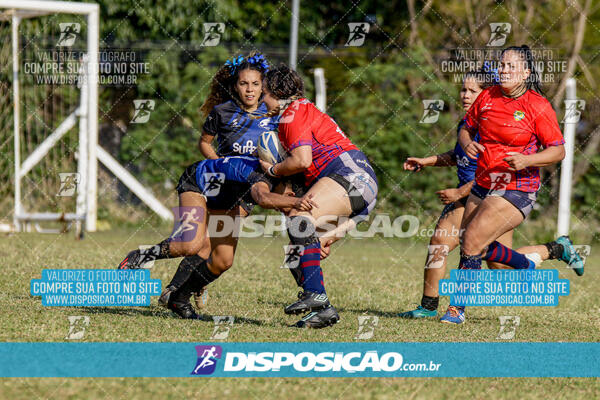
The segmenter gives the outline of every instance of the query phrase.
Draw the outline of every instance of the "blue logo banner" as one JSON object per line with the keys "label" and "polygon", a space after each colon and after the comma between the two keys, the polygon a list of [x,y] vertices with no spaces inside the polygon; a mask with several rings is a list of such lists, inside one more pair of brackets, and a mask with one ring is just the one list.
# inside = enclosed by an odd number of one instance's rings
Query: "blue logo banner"
{"label": "blue logo banner", "polygon": [[30,283],[30,295],[42,297],[42,305],[47,306],[150,306],[151,296],[158,296],[161,292],[161,279],[150,279],[150,270],[77,269],[44,269],[41,279],[32,279]]}
{"label": "blue logo banner", "polygon": [[210,343],[0,343],[0,377],[189,377],[193,378],[212,377],[600,377],[600,343],[328,343],[316,342],[293,343]]}
{"label": "blue logo banner", "polygon": [[553,269],[543,270],[511,270],[455,269],[450,271],[450,279],[441,279],[439,285],[441,296],[450,296],[450,304],[457,306],[559,306],[559,297],[569,295],[570,291],[570,283],[568,279],[559,279],[558,271]]}

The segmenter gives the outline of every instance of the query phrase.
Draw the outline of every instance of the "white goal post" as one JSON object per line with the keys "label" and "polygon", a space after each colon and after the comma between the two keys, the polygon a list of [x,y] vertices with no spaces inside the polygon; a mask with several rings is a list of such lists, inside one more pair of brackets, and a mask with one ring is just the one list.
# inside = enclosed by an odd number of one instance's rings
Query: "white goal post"
{"label": "white goal post", "polygon": [[[13,222],[15,231],[20,231],[31,222],[44,221],[55,221],[76,222],[78,236],[82,234],[83,229],[89,232],[96,232],[97,210],[98,161],[100,161],[137,196],[164,220],[172,220],[172,214],[158,199],[103,149],[98,144],[99,43],[99,4],[89,3],[58,1],[24,0],[0,0],[0,18],[11,21],[12,31],[13,94],[14,140],[14,209]],[[21,120],[20,83],[19,79],[20,61],[19,25],[23,19],[38,17],[56,13],[85,15],[87,19],[87,48],[82,60],[79,106],[69,115],[59,125],[38,147],[21,162]],[[77,188],[76,209],[75,213],[31,213],[24,209],[22,201],[22,179],[50,150],[66,133],[77,125],[79,129],[77,170],[79,177]]]}
{"label": "white goal post", "polygon": [[[98,69],[89,67],[98,65],[99,43],[99,8],[97,4],[71,2],[28,0],[0,0],[0,8],[8,9],[3,15],[11,15],[12,29],[13,79],[14,128],[14,157],[15,167],[14,198],[14,210],[13,223],[17,231],[22,230],[22,222],[34,220],[55,220],[66,219],[85,221],[86,231],[96,231],[97,191],[97,171],[96,144],[98,140]],[[19,56],[19,25],[22,19],[46,15],[52,13],[82,14],[87,16],[87,65],[83,66],[86,76],[83,80],[81,101],[78,109],[63,121],[55,131],[21,164],[20,155],[20,131]],[[55,143],[76,124],[76,117],[80,118],[78,171],[80,175],[76,214],[39,213],[30,215],[23,209],[21,201],[21,179],[34,165],[38,163]]]}

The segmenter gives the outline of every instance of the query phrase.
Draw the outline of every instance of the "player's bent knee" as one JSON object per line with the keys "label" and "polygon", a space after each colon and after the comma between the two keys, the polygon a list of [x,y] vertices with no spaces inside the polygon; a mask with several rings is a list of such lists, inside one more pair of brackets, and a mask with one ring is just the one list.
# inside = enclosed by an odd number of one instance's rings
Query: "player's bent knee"
{"label": "player's bent knee", "polygon": [[472,233],[467,230],[464,235],[461,242],[461,252],[465,254],[471,255],[475,255],[479,254],[483,251],[484,247],[482,240],[478,237],[476,233]]}
{"label": "player's bent knee", "polygon": [[221,257],[217,258],[212,258],[211,263],[212,268],[217,271],[221,274],[229,269],[233,266],[234,258],[232,257]]}

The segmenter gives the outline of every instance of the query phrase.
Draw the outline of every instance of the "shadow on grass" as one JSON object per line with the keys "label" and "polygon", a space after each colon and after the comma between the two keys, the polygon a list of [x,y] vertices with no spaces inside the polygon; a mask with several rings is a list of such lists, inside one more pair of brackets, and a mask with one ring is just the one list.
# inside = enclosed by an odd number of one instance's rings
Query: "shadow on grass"
{"label": "shadow on grass", "polygon": [[[359,314],[363,314],[374,315],[388,318],[397,317],[397,314],[401,311],[396,311],[392,312],[388,311],[375,310],[367,308],[363,309],[358,309],[339,307],[333,304],[336,309],[339,313],[346,312],[350,312]],[[288,303],[277,301],[258,301],[262,304],[266,304],[283,309],[294,301],[292,298]]]}
{"label": "shadow on grass", "polygon": [[[172,312],[161,307],[122,307],[118,308],[106,307],[83,307],[79,308],[89,314],[109,314],[134,317],[138,316],[153,317],[160,317],[167,318],[171,317],[175,319],[182,319]],[[248,324],[260,326],[267,325],[264,321],[238,316],[232,315],[236,324]],[[199,321],[213,322],[213,315],[199,314]]]}

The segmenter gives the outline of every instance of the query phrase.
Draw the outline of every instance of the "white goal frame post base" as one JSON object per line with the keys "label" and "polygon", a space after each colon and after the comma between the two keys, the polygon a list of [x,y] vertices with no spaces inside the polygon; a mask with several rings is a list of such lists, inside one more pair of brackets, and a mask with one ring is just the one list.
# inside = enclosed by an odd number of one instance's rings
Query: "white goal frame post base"
{"label": "white goal frame post base", "polygon": [[[7,9],[0,13],[0,19],[11,20],[12,27],[13,95],[14,115],[14,209],[13,222],[15,231],[31,230],[30,223],[34,221],[37,230],[41,232],[58,232],[54,230],[42,230],[36,222],[45,221],[76,222],[76,234],[81,237],[84,229],[89,232],[95,232],[97,219],[97,190],[98,178],[97,169],[99,160],[138,197],[164,220],[173,221],[172,213],[147,189],[139,182],[108,153],[98,145],[98,121],[99,5],[91,3],[56,1],[24,0],[0,0],[0,9]],[[79,105],[21,164],[20,149],[21,130],[20,109],[20,86],[19,77],[20,63],[19,26],[22,19],[39,17],[53,13],[79,14],[87,16],[87,50],[80,73],[84,75],[81,80]],[[29,213],[24,210],[21,200],[21,180],[76,123],[79,118],[78,156],[77,165],[79,176],[77,188],[76,213]]]}

